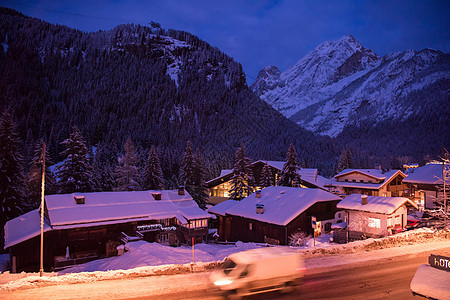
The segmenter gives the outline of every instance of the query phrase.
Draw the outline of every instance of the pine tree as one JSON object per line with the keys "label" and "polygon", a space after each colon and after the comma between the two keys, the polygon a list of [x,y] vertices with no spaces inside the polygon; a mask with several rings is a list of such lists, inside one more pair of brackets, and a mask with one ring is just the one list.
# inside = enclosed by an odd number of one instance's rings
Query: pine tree
{"label": "pine tree", "polygon": [[[44,142],[42,139],[36,144],[33,157],[30,166],[28,174],[28,203],[31,209],[39,207],[41,199],[42,179],[42,163],[43,159],[42,155]],[[50,148],[46,147],[45,156],[45,193],[46,195],[55,193],[57,191],[56,186],[56,179],[50,168],[53,164],[52,160],[49,154],[49,149]]]}
{"label": "pine tree", "polygon": [[287,153],[287,158],[286,162],[283,166],[278,183],[278,185],[283,186],[292,186],[300,180],[300,179],[298,172],[299,168],[300,170],[297,154],[295,148],[291,143]]}
{"label": "pine tree", "polygon": [[162,171],[158,154],[155,147],[152,145],[146,162],[145,163],[143,171],[143,187],[147,189],[159,190],[163,190],[163,182]]}
{"label": "pine tree", "polygon": [[65,147],[65,150],[61,152],[61,156],[65,158],[63,164],[57,168],[57,177],[59,177],[59,192],[62,193],[85,192],[90,192],[94,190],[93,174],[90,159],[88,156],[88,149],[84,138],[78,128],[74,126],[69,138],[60,143]]}
{"label": "pine tree", "polygon": [[251,161],[245,154],[245,148],[243,144],[237,149],[235,156],[235,162],[233,170],[233,176],[231,180],[231,187],[229,191],[230,199],[236,200],[240,200],[246,197],[252,193],[255,185],[252,170],[250,165]]}
{"label": "pine tree", "polygon": [[119,161],[119,165],[117,166],[115,172],[116,181],[116,185],[115,191],[134,191],[141,190],[141,186],[139,182],[140,171],[138,165],[139,160],[137,155],[136,150],[131,138],[128,138],[124,146],[125,153],[121,157]]}
{"label": "pine tree", "polygon": [[192,145],[190,141],[188,141],[183,157],[181,165],[181,169],[180,180],[184,184],[186,189],[189,193],[202,209],[206,208],[206,204],[208,203],[208,190],[205,185],[206,171],[201,154],[199,148],[196,149],[195,155],[192,150]]}
{"label": "pine tree", "polygon": [[268,163],[266,162],[262,169],[260,183],[261,186],[264,187],[273,186],[274,184],[274,178],[271,167],[270,167]]}
{"label": "pine tree", "polygon": [[208,198],[209,198],[208,189],[205,184],[206,176],[206,171],[201,153],[199,148],[197,148],[194,159],[195,159],[195,163],[194,168],[195,166],[194,179],[194,186],[193,191],[191,195],[193,194],[194,199],[198,204],[200,208],[205,209],[207,204],[209,203]]}
{"label": "pine tree", "polygon": [[348,149],[344,149],[340,156],[336,172],[339,173],[344,170],[346,169],[350,169],[354,168],[354,166],[350,151]]}
{"label": "pine tree", "polygon": [[104,144],[100,144],[97,148],[94,158],[93,162],[95,190],[98,191],[112,191],[115,186],[114,172],[117,162],[117,157],[115,151],[108,145]]}
{"label": "pine tree", "polygon": [[25,178],[23,175],[23,158],[19,150],[20,141],[16,129],[15,125],[9,112],[5,111],[0,118],[0,229],[0,246],[3,246],[3,237],[4,239],[3,228],[7,221],[18,216],[24,212],[26,195],[25,189],[26,185]]}
{"label": "pine tree", "polygon": [[185,150],[182,160],[181,164],[180,175],[180,179],[181,181],[188,190],[189,193],[189,186],[193,185],[194,181],[195,167],[195,159],[192,148],[192,145],[190,141],[188,141]]}

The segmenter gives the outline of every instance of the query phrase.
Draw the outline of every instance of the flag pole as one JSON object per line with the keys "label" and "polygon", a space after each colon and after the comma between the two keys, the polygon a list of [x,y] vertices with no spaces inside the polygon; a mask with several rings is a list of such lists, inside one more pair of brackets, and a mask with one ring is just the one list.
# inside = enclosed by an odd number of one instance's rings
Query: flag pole
{"label": "flag pole", "polygon": [[44,141],[43,145],[42,156],[42,171],[41,192],[41,218],[40,227],[41,231],[40,242],[40,277],[42,277],[44,272],[43,263],[43,240],[44,210],[44,198],[45,178],[45,161],[46,145]]}

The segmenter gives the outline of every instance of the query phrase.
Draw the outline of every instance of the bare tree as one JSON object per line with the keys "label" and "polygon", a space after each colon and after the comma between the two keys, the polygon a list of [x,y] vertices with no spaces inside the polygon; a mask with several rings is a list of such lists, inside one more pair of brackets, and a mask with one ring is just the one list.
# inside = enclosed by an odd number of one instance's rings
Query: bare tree
{"label": "bare tree", "polygon": [[438,179],[438,183],[436,186],[437,192],[438,190],[437,197],[435,202],[436,206],[436,209],[428,211],[432,219],[438,221],[434,224],[438,227],[448,228],[448,221],[450,217],[449,201],[450,191],[450,153],[445,149],[443,149],[443,154],[440,160],[442,163],[442,174],[439,176],[434,176]]}

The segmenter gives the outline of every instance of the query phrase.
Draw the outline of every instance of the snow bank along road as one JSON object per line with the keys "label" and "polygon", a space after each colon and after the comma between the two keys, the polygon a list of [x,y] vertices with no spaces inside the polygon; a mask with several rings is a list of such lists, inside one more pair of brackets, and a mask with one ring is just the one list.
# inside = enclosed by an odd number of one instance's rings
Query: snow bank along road
{"label": "snow bank along road", "polygon": [[[414,299],[409,288],[411,280],[420,264],[425,264],[430,253],[450,256],[450,241],[441,241],[424,244],[408,245],[400,247],[344,254],[307,258],[305,262],[308,270],[304,283],[292,294],[283,295],[276,293],[265,295],[273,299],[350,299]],[[75,284],[64,284],[27,289],[5,290],[0,293],[0,299],[35,299],[39,298],[56,299],[161,299],[162,295],[166,299],[219,299],[209,284],[208,279],[209,272],[200,273],[164,276],[157,276],[90,282]],[[260,295],[253,299],[262,299]]]}

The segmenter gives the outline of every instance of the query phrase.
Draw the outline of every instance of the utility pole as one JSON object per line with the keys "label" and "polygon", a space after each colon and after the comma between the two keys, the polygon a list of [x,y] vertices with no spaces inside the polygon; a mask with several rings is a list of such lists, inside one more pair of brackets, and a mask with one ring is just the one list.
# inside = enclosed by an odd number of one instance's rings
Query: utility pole
{"label": "utility pole", "polygon": [[44,221],[44,200],[45,180],[45,163],[46,145],[44,141],[43,145],[42,156],[42,171],[41,192],[41,221],[40,225],[41,227],[40,248],[40,277],[42,277],[44,272],[43,263],[43,237],[44,231],[43,233]]}
{"label": "utility pole", "polygon": [[448,204],[446,192],[446,181],[448,176],[446,169],[445,161],[449,158],[448,153],[444,153],[443,162],[443,188],[444,206],[444,228],[447,228],[447,220],[448,208],[447,206]]}

